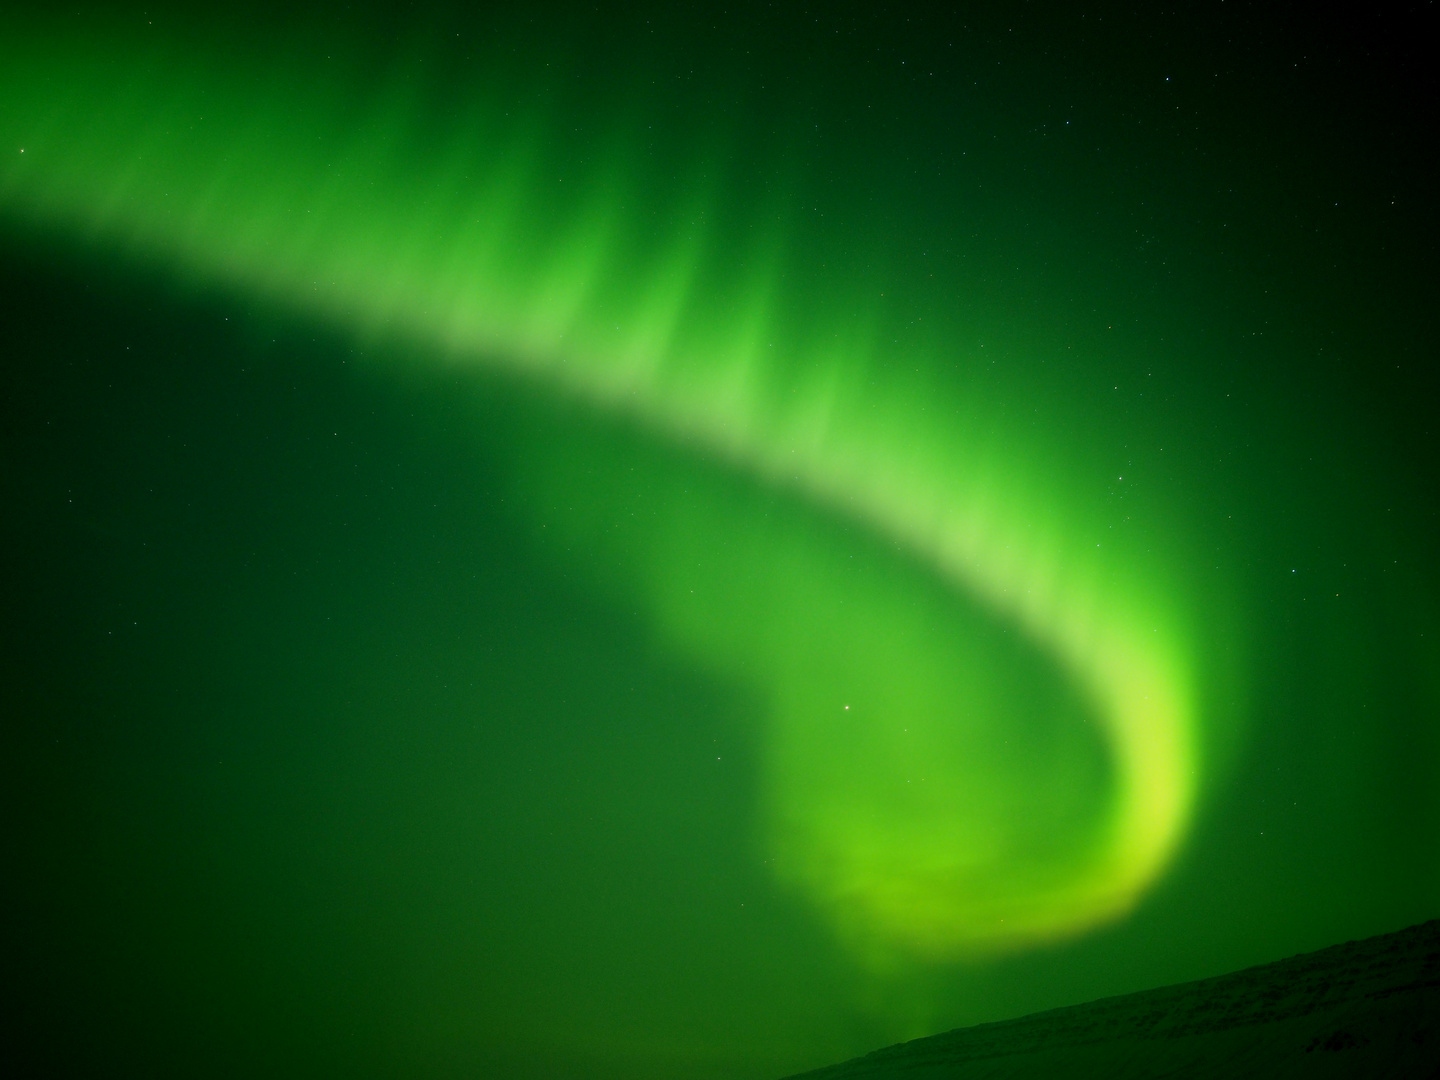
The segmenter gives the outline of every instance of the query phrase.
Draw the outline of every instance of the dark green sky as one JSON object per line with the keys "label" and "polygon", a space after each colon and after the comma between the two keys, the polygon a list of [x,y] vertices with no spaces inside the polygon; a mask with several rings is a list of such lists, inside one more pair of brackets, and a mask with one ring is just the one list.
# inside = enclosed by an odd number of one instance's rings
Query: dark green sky
{"label": "dark green sky", "polygon": [[1436,42],[1431,6],[1294,20],[1227,1],[1174,12],[1016,8],[939,14],[871,5],[697,10],[255,10],[238,17],[124,8],[0,22],[0,310],[4,528],[4,744],[16,1044],[36,1076],[68,1072],[771,1078],[918,1034],[1192,978],[1395,928],[1440,914],[1440,463],[1435,344],[1435,94],[1419,63]]}

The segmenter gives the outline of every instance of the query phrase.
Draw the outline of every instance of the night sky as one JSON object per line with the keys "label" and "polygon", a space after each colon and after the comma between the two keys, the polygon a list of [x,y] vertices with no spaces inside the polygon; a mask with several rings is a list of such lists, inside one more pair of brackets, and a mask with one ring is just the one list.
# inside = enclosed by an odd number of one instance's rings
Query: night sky
{"label": "night sky", "polygon": [[854,5],[255,6],[238,15],[123,5],[0,17],[0,488],[3,499],[3,736],[11,1048],[32,1074],[771,1078],[949,1028],[1219,973],[1440,916],[1440,382],[1437,353],[1435,4],[1323,17],[1218,1],[1181,9],[1020,5],[976,11]]}

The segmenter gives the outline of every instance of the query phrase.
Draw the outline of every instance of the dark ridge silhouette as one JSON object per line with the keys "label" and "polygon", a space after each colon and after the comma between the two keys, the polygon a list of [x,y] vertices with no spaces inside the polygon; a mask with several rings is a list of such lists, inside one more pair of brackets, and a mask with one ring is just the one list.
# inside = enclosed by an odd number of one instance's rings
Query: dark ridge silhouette
{"label": "dark ridge silhouette", "polygon": [[854,1078],[921,1080],[1015,1080],[1045,1077],[1096,1077],[1105,1080],[1205,1077],[1357,1077],[1440,1078],[1440,919],[1396,932],[1332,947],[1226,975],[955,1030],[878,1050],[862,1057],[802,1074],[805,1080],[850,1080]]}

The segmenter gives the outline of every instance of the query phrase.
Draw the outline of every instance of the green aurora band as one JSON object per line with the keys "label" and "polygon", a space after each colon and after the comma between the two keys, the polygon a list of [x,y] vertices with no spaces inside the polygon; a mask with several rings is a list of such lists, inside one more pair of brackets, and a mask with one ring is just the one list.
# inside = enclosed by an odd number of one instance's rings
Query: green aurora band
{"label": "green aurora band", "polygon": [[[811,270],[795,253],[803,159],[777,151],[762,183],[744,186],[757,170],[728,149],[722,123],[702,124],[689,152],[646,157],[644,104],[595,102],[575,135],[563,102],[506,91],[520,62],[499,59],[434,126],[416,84],[419,61],[398,65],[383,90],[357,93],[359,62],[310,71],[244,46],[10,27],[0,64],[0,218],[8,227],[105,249],[208,290],[227,291],[390,349],[468,366],[577,405],[619,434],[591,446],[582,435],[521,439],[515,467],[538,501],[568,508],[564,520],[534,522],[555,549],[642,606],[668,644],[754,691],[765,704],[763,856],[869,965],[992,955],[1075,934],[1127,913],[1163,871],[1183,840],[1206,774],[1193,619],[1178,569],[1184,541],[1160,515],[1127,540],[1057,465],[1065,439],[1014,421],[1014,394],[967,375],[986,355],[945,318],[888,351],[883,236],[854,236],[850,273]],[[649,510],[635,517],[619,490],[637,468]]]}

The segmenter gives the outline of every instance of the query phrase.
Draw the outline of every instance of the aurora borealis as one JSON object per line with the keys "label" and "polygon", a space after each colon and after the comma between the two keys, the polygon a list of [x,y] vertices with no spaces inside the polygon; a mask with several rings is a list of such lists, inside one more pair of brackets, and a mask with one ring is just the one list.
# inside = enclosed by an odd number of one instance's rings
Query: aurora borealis
{"label": "aurora borealis", "polygon": [[[50,687],[105,666],[50,644],[31,700],[35,733],[66,726],[100,784],[44,759],[87,797],[138,808],[126,771],[153,776],[167,814],[204,823],[178,848],[147,824],[129,833],[173,878],[225,893],[220,914],[182,889],[133,925],[195,924],[155,984],[213,986],[216,1011],[256,1017],[250,1060],[289,1060],[281,1046],[381,1045],[379,1071],[555,1075],[771,1075],[1010,1008],[1209,973],[1216,956],[1254,961],[1431,914],[1437,899],[1435,478],[1422,405],[1434,349],[1418,328],[1428,279],[1418,166],[1355,106],[1333,143],[1370,138],[1371,171],[1265,142],[1323,109],[1280,85],[1271,54],[1319,55],[1310,89],[1333,77],[1335,42],[1212,12],[1192,27],[1114,16],[1108,30],[1027,14],[921,20],[878,12],[600,13],[554,8],[544,16],[447,11],[208,18],[174,11],[6,18],[0,42],[0,221],[26,346],[10,398],[23,549],[48,529],[101,539],[104,557],[55,554],[29,598],[64,642],[94,621],[44,597],[89,574],[172,636],[127,646],[123,684],[72,702]],[[241,961],[189,956],[237,932],[309,988],[287,1006],[260,975],[225,1006]],[[1300,792],[1283,857],[1252,855],[1248,803]],[[65,881],[106,846],[78,825]],[[94,509],[44,501],[89,483]],[[1236,927],[1224,910],[1292,912]],[[1280,875],[1215,871],[1254,857]],[[1240,23],[1262,42],[1236,59]]]}

